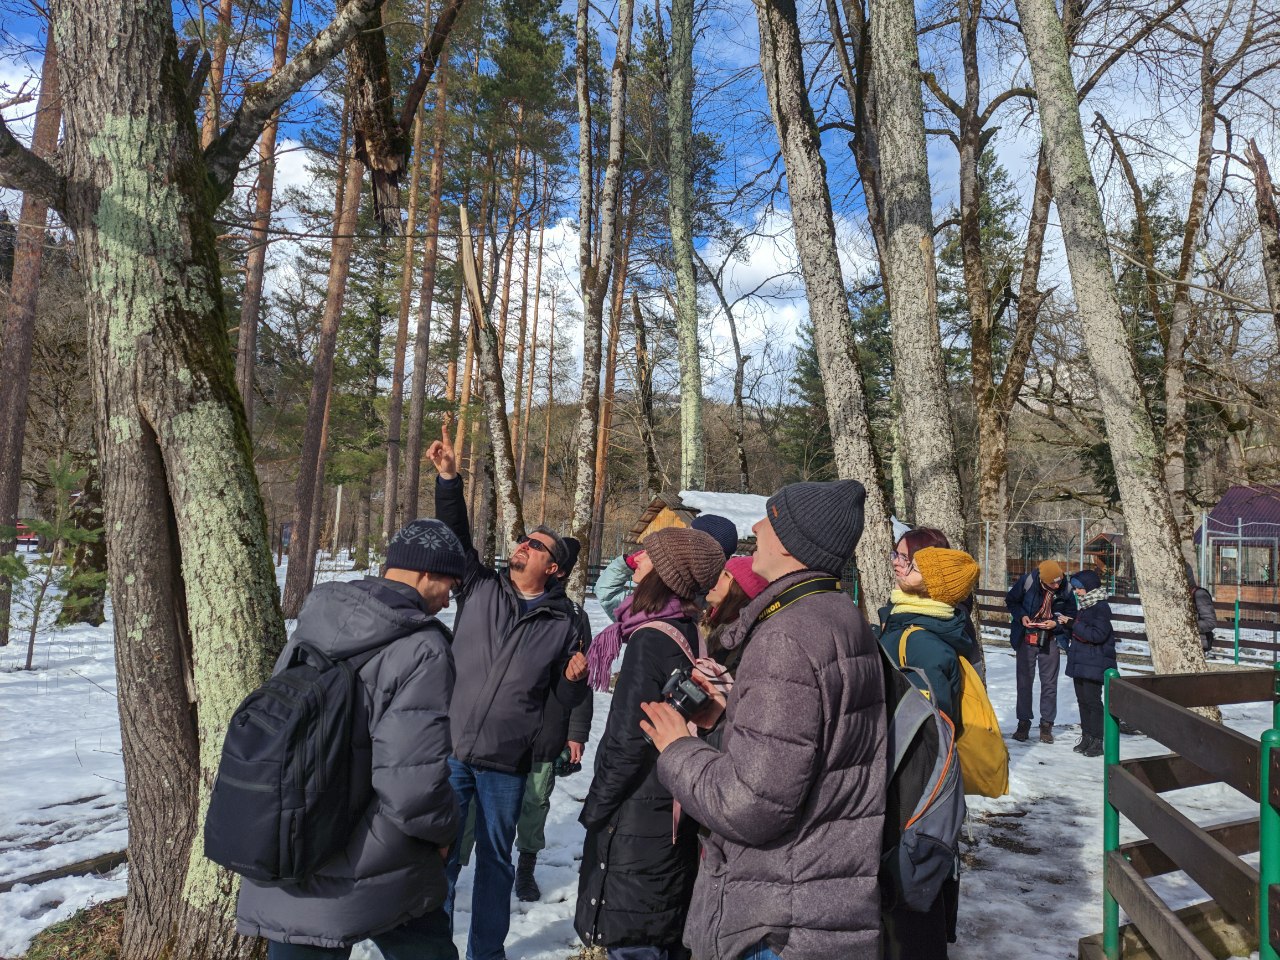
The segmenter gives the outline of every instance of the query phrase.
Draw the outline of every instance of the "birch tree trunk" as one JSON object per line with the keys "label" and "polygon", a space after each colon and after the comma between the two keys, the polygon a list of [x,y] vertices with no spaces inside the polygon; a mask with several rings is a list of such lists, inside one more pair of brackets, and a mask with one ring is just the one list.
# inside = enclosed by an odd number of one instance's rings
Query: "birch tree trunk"
{"label": "birch tree trunk", "polygon": [[1280,220],[1269,168],[1255,141],[1249,140],[1247,158],[1255,179],[1255,200],[1260,232],[1264,273],[1274,320],[1277,343],[1280,343]]}
{"label": "birch tree trunk", "polygon": [[[246,275],[237,340],[236,381],[245,407],[246,419],[251,431],[254,419],[255,366],[257,357],[257,339],[268,246],[268,237],[274,192],[275,156],[278,131],[278,111],[268,119],[259,141],[258,181],[255,192],[255,214],[250,230],[250,249],[246,266]],[[292,15],[292,0],[281,0],[274,42],[271,76],[277,75],[284,67],[287,57]]]}
{"label": "birch tree trunk", "polygon": [[1110,260],[1106,230],[1087,151],[1062,23],[1052,0],[1016,0],[1038,96],[1042,134],[1052,176],[1072,283],[1096,380],[1141,595],[1155,669],[1159,673],[1191,672],[1205,669],[1188,582],[1185,578],[1177,528],[1163,476],[1162,450],[1144,400],[1132,348],[1125,331]]}
{"label": "birch tree trunk", "polygon": [[[414,347],[414,367],[410,389],[410,412],[406,443],[406,466],[403,498],[406,522],[418,517],[418,509],[427,369],[429,358],[431,320],[438,258],[438,241],[443,191],[444,144],[447,131],[447,108],[448,54],[446,45],[441,54],[437,84],[423,271],[419,294],[419,305]],[[456,357],[450,369],[456,382]],[[454,331],[457,326],[455,315]]]}
{"label": "birch tree trunk", "polygon": [[706,475],[701,364],[699,340],[697,286],[694,259],[693,228],[693,135],[692,122],[694,1],[690,0],[672,0],[670,11],[671,47],[667,104],[670,145],[669,158],[669,220],[676,285],[675,305],[680,377],[681,465],[680,489],[700,490],[706,487]]}
{"label": "birch tree trunk", "polygon": [[593,509],[592,537],[588,545],[588,563],[594,566],[601,562],[609,450],[612,431],[620,321],[625,302],[625,285],[629,261],[631,225],[629,221],[620,244],[621,261],[615,269],[610,307],[610,318],[600,425],[597,436],[595,473],[596,485]]}
{"label": "birch tree trunk", "polygon": [[[21,472],[28,408],[28,394],[40,276],[49,206],[34,190],[24,193],[16,231],[12,274],[3,319],[0,355],[0,529],[16,529],[21,483]],[[62,113],[58,57],[51,29],[47,36],[31,151],[42,160],[52,157],[57,149]],[[9,643],[11,588],[9,579],[0,575],[0,647]],[[0,532],[0,556],[14,553],[17,540]]]}
{"label": "birch tree trunk", "polygon": [[549,212],[549,201],[544,206],[544,212],[539,229],[538,251],[535,269],[535,274],[532,331],[530,335],[528,385],[523,406],[523,415],[520,419],[520,431],[521,435],[517,474],[522,494],[525,488],[528,441],[532,416],[532,401],[536,369],[538,341],[538,323],[542,288],[541,288],[545,227]]}
{"label": "birch tree trunk", "polygon": [[878,110],[878,136],[887,242],[885,283],[890,304],[895,379],[899,382],[905,458],[914,496],[915,520],[942,529],[956,546],[966,542],[961,494],[953,434],[951,408],[937,316],[936,271],[933,242],[932,199],[928,171],[914,3],[910,0],[878,0],[871,8],[871,48]]}
{"label": "birch tree trunk", "polygon": [[[460,207],[460,259],[471,313],[472,329],[477,331],[480,374],[492,455],[489,460],[492,477],[485,480],[491,485],[496,502],[496,510],[491,510],[489,515],[497,526],[498,534],[504,544],[513,544],[524,534],[525,528],[520,491],[516,480],[510,421],[507,416],[505,388],[499,342],[491,320],[485,313],[471,240],[469,222],[465,207]],[[487,541],[496,546],[496,537]]]}
{"label": "birch tree trunk", "polygon": [[[621,186],[626,94],[634,6],[632,0],[619,0],[617,45],[611,74],[608,149],[605,174],[597,205],[593,201],[591,110],[589,84],[588,0],[579,0],[576,21],[577,100],[579,119],[579,235],[579,261],[584,304],[582,398],[576,438],[577,465],[571,527],[574,536],[585,544],[590,542],[596,478],[594,474],[595,442],[599,423],[603,309],[609,286],[612,266],[618,251],[617,221]],[[588,564],[577,564],[568,585],[568,593],[580,603],[586,592]],[[593,214],[598,209],[600,225],[597,245],[591,228]]]}
{"label": "birch tree trunk", "polygon": [[887,558],[893,546],[879,463],[873,444],[862,378],[857,365],[850,313],[837,251],[834,222],[820,140],[806,88],[801,42],[794,0],[756,0],[760,37],[761,60],[772,116],[784,158],[794,231],[814,332],[814,341],[826,395],[826,403],[838,476],[860,480],[866,488],[864,533],[858,545],[857,562],[863,596],[870,610],[887,601],[894,582]]}
{"label": "birch tree trunk", "polygon": [[322,470],[319,454],[324,413],[331,393],[338,328],[343,308],[358,215],[364,167],[344,143],[345,170],[340,171],[340,181],[343,185],[335,205],[334,229],[325,306],[322,316],[295,492],[295,510],[283,598],[284,615],[289,619],[296,618],[313,582],[319,531],[311,529],[312,503],[318,475]]}
{"label": "birch tree trunk", "polygon": [[539,525],[546,523],[546,513],[552,405],[553,398],[555,350],[555,323],[557,299],[553,297],[549,325],[549,342],[547,376],[547,390],[545,410],[544,437],[542,456],[542,466],[539,515]]}
{"label": "birch tree trunk", "polygon": [[634,321],[637,387],[640,403],[640,430],[646,458],[646,501],[651,502],[663,491],[663,477],[657,460],[654,420],[652,373],[652,365],[647,346],[646,327],[638,294],[634,289],[631,298]]}
{"label": "birch tree trunk", "polygon": [[384,483],[384,502],[380,549],[385,550],[386,545],[399,528],[400,463],[403,402],[404,371],[407,349],[409,316],[411,308],[415,240],[421,167],[422,129],[422,113],[420,109],[413,125],[412,164],[403,257],[396,341],[394,351],[391,386],[388,398],[386,445],[387,456]]}

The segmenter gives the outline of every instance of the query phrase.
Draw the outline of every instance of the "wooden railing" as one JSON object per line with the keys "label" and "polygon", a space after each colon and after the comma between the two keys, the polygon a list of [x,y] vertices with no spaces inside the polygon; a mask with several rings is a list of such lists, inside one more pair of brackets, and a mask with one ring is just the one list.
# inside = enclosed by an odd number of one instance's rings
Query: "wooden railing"
{"label": "wooden railing", "polygon": [[[1103,932],[1078,941],[1079,960],[1162,958],[1169,960],[1212,960],[1259,951],[1262,960],[1276,960],[1280,929],[1280,793],[1280,732],[1273,728],[1258,740],[1195,712],[1193,708],[1259,702],[1271,704],[1274,727],[1280,727],[1280,668],[1250,668],[1194,674],[1123,677],[1109,670],[1106,683],[1105,727]],[[1228,785],[1259,805],[1259,816],[1198,825],[1161,795],[1171,791],[1217,783]],[[1183,870],[1211,899],[1175,910],[1158,895],[1148,880]],[[1120,760],[1119,721],[1127,721],[1172,751],[1168,754]],[[1143,836],[1139,841],[1119,843],[1119,817],[1127,818]],[[1260,866],[1255,868],[1241,856],[1260,853]],[[1121,907],[1131,921],[1124,929],[1118,924]]]}

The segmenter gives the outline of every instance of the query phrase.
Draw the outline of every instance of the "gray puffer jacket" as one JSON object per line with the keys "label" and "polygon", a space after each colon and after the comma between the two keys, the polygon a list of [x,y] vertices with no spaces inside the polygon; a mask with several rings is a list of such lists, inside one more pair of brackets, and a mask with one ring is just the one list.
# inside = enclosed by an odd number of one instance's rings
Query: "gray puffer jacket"
{"label": "gray puffer jacket", "polygon": [[319,584],[305,600],[296,629],[277,663],[277,672],[287,664],[297,643],[305,640],[333,659],[349,658],[375,647],[383,648],[358,671],[363,690],[353,728],[354,771],[371,771],[371,777],[353,778],[352,799],[366,809],[345,848],[304,882],[268,887],[243,879],[237,909],[237,932],[286,943],[342,948],[396,927],[443,904],[447,887],[440,849],[455,841],[459,806],[449,783],[450,728],[448,714],[455,675],[448,630],[421,608],[417,593],[409,586],[370,576],[359,582]]}
{"label": "gray puffer jacket", "polygon": [[732,960],[763,939],[788,960],[879,959],[880,899],[878,876],[885,795],[886,733],[880,655],[865,619],[847,594],[830,591],[801,598],[756,625],[757,618],[783,590],[820,574],[805,570],[776,580],[745,608],[723,641],[732,650],[752,627],[728,702],[720,750],[697,738],[678,739],[659,756],[658,776],[688,813],[708,830],[684,940],[700,960]]}
{"label": "gray puffer jacket", "polygon": [[586,678],[571,682],[563,675],[569,660],[584,642],[579,633],[577,608],[565,594],[562,583],[553,579],[540,602],[526,613],[507,571],[498,572],[481,563],[472,541],[460,478],[436,481],[436,517],[446,523],[464,545],[467,566],[458,592],[453,647],[459,678],[451,715],[455,759],[470,766],[515,773],[528,773],[532,766],[535,741],[543,725],[547,698],[554,697],[568,711],[579,705],[588,695]]}

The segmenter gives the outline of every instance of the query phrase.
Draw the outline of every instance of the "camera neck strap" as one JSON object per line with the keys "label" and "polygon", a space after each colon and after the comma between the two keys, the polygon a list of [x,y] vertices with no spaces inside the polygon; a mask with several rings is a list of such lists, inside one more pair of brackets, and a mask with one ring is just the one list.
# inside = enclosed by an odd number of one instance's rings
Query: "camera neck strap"
{"label": "camera neck strap", "polygon": [[841,586],[839,579],[831,576],[819,576],[793,585],[782,592],[758,614],[753,627],[758,625],[792,604],[809,596],[822,593],[840,592]]}

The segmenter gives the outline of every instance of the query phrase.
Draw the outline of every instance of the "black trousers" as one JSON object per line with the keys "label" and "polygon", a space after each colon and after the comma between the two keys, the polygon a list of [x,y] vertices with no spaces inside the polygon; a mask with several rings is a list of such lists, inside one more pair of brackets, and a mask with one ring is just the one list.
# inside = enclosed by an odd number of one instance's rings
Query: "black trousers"
{"label": "black trousers", "polygon": [[956,929],[958,917],[959,877],[953,875],[945,880],[936,899],[926,912],[916,912],[901,906],[882,913],[882,960],[947,960],[948,944],[956,942]]}
{"label": "black trousers", "polygon": [[1097,681],[1075,678],[1074,684],[1081,720],[1082,731],[1085,735],[1100,739],[1103,735],[1103,684]]}

